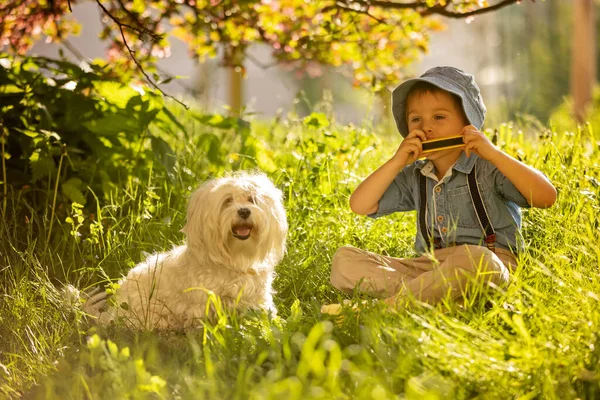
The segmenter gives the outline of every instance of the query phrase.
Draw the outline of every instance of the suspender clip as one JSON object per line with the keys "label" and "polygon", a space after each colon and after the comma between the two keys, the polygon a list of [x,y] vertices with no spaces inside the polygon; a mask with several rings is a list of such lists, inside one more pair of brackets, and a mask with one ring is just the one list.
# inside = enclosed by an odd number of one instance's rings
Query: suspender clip
{"label": "suspender clip", "polygon": [[495,253],[495,250],[496,234],[494,233],[487,236],[486,235],[485,241],[487,248],[491,251]]}

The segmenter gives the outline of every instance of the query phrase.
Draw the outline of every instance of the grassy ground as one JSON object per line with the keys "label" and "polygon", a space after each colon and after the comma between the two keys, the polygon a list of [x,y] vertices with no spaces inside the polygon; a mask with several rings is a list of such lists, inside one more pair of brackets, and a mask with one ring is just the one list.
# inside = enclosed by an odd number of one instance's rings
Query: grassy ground
{"label": "grassy ground", "polygon": [[[373,221],[350,213],[346,200],[357,183],[395,151],[400,139],[396,133],[376,135],[371,127],[327,126],[323,119],[303,122],[292,118],[252,125],[250,137],[241,137],[234,131],[211,131],[187,121],[186,132],[169,139],[176,152],[174,168],[168,173],[158,172],[144,179],[131,175],[121,181],[121,189],[82,209],[64,203],[56,206],[55,221],[50,225],[51,201],[43,214],[35,213],[16,197],[7,206],[7,210],[0,228],[0,396],[57,399],[186,398],[317,399],[372,398],[383,399],[542,398],[547,399],[600,398],[600,262],[599,229],[600,197],[599,137],[588,128],[571,133],[547,130],[534,132],[535,140],[527,140],[510,125],[498,126],[500,147],[546,173],[560,191],[557,203],[551,210],[524,210],[524,235],[528,246],[510,287],[492,294],[487,307],[481,302],[464,306],[415,307],[409,312],[391,315],[378,304],[366,305],[359,315],[349,314],[341,321],[319,314],[320,304],[343,300],[329,284],[330,260],[337,247],[347,244],[396,256],[413,256],[414,214],[398,215]],[[232,168],[251,168],[257,166],[266,171],[285,193],[290,230],[287,255],[277,269],[276,300],[280,316],[270,320],[263,315],[222,315],[218,322],[188,334],[133,333],[123,329],[89,327],[75,307],[65,302],[56,288],[66,281],[82,288],[117,277],[141,259],[144,252],[162,250],[180,242],[187,194],[205,179]]]}

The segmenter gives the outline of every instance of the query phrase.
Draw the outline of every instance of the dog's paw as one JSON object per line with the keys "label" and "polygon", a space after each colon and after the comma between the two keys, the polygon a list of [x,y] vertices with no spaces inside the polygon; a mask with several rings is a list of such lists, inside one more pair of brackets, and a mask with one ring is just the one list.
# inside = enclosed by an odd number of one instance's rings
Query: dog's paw
{"label": "dog's paw", "polygon": [[81,294],[79,290],[72,285],[68,284],[63,286],[60,292],[62,297],[68,305],[74,306],[81,304]]}

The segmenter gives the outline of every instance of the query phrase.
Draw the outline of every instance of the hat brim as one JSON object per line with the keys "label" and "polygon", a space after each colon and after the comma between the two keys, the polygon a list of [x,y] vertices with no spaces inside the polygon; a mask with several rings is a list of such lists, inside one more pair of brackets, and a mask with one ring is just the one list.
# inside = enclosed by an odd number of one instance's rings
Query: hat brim
{"label": "hat brim", "polygon": [[466,116],[470,124],[474,125],[477,129],[481,129],[484,120],[484,116],[480,111],[477,106],[473,104],[465,95],[466,90],[456,83],[450,80],[446,80],[436,76],[426,76],[407,80],[401,84],[392,91],[392,113],[398,130],[404,138],[409,134],[406,118],[406,101],[408,93],[415,84],[419,82],[427,82],[443,90],[456,95],[460,98]]}

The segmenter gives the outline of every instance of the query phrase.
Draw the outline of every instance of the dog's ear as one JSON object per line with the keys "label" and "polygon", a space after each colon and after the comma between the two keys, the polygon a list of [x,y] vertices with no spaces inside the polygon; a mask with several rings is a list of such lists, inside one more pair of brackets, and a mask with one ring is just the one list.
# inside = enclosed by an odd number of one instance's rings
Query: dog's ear
{"label": "dog's ear", "polygon": [[186,222],[184,226],[180,231],[188,236],[190,232],[190,223],[195,219],[196,213],[200,212],[198,208],[202,197],[204,192],[208,189],[206,188],[207,184],[205,183],[197,189],[191,194],[188,202],[186,218]]}
{"label": "dog's ear", "polygon": [[284,206],[284,199],[283,192],[275,186],[275,185],[264,173],[252,175],[252,179],[260,190],[268,199],[268,211],[271,215],[271,219],[276,222],[270,229],[271,231],[268,239],[270,243],[271,249],[269,256],[275,263],[279,262],[283,257],[286,249],[286,243],[288,231],[288,226],[286,212]]}
{"label": "dog's ear", "polygon": [[274,219],[278,222],[274,228],[275,233],[273,236],[273,257],[275,258],[275,262],[279,262],[283,257],[286,249],[286,245],[288,230],[288,226],[286,212],[283,203],[283,193],[279,190],[274,188],[273,197],[274,203],[271,212]]}

